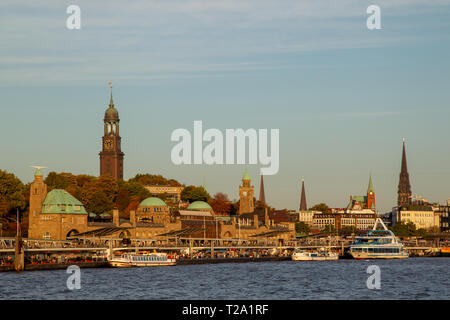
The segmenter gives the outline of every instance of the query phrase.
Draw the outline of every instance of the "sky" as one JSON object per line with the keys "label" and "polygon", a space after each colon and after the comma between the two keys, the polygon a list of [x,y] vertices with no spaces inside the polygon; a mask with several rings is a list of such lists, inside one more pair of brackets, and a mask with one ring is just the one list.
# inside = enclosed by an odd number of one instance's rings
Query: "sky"
{"label": "sky", "polygon": [[[0,4],[0,168],[14,173],[25,183],[33,179],[32,165],[44,165],[51,171],[98,175],[104,112],[109,104],[109,81],[113,82],[114,103],[119,112],[122,148],[125,153],[124,174],[126,180],[140,173],[161,174],[186,184],[205,185],[210,194],[223,191],[232,199],[238,199],[238,187],[245,168],[249,171],[257,197],[259,193],[259,165],[174,165],[169,156],[175,143],[169,139],[174,129],[185,128],[192,132],[194,120],[202,120],[204,129],[280,129],[280,172],[264,178],[267,203],[276,208],[298,209],[300,200],[301,177],[304,175],[308,207],[323,201],[332,207],[346,207],[351,195],[365,194],[372,173],[378,211],[385,213],[395,206],[400,169],[402,138],[406,138],[408,165],[413,194],[444,203],[450,196],[450,104],[450,0],[403,0],[389,1],[379,0],[305,1],[239,0],[69,1],[20,1],[3,0]],[[66,29],[67,6],[75,4],[81,8],[81,30]],[[373,3],[381,8],[381,30],[368,30],[366,8]]]}

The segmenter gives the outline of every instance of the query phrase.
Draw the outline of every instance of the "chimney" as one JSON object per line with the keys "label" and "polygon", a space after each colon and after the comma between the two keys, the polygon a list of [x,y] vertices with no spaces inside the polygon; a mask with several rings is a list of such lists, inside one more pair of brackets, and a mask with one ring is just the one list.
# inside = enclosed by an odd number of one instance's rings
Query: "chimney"
{"label": "chimney", "polygon": [[119,210],[115,209],[113,209],[113,223],[115,226],[119,226],[120,222],[119,214]]}

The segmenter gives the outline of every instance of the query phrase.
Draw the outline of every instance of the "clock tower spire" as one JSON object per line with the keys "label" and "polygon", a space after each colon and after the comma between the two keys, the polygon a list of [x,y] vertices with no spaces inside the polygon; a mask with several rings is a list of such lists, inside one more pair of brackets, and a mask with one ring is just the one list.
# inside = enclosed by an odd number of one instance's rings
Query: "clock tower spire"
{"label": "clock tower spire", "polygon": [[104,123],[104,134],[102,138],[102,150],[100,153],[100,175],[109,175],[117,179],[123,179],[123,162],[124,154],[121,150],[121,138],[119,134],[119,123],[120,121],[118,112],[114,105],[112,93],[112,83],[108,82],[111,90],[109,106],[105,112]]}

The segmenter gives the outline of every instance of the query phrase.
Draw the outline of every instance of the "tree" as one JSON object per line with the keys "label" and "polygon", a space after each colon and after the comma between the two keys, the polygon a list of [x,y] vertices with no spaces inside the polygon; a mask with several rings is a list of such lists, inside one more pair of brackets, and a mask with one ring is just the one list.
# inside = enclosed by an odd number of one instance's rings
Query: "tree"
{"label": "tree", "polygon": [[137,182],[143,185],[143,186],[148,185],[162,185],[177,186],[181,186],[181,184],[177,181],[173,179],[167,179],[162,176],[163,175],[142,174],[138,174],[133,178],[129,179],[128,182]]}
{"label": "tree", "polygon": [[329,224],[328,226],[327,224],[323,230],[324,232],[328,232],[332,233],[330,232],[335,232],[335,228],[334,225]]}
{"label": "tree", "polygon": [[331,209],[324,203],[319,203],[321,204],[317,204],[310,208],[310,210],[315,211],[319,211],[323,213],[331,213]]}
{"label": "tree", "polygon": [[98,179],[95,184],[99,191],[104,193],[110,202],[114,202],[116,199],[119,188],[118,182],[115,178],[108,175],[103,175],[98,178]]}
{"label": "tree", "polygon": [[181,199],[184,201],[188,201],[191,203],[195,201],[203,201],[207,202],[210,198],[210,196],[203,186],[197,187],[192,185],[187,187],[181,192]]}
{"label": "tree", "polygon": [[389,228],[396,236],[403,237],[408,237],[416,235],[416,228],[415,224],[409,221],[408,223],[402,222],[398,223],[394,226]]}
{"label": "tree", "polygon": [[295,223],[295,227],[296,233],[303,234],[303,235],[307,235],[311,232],[310,231],[309,225],[302,221],[300,221]]}
{"label": "tree", "polygon": [[215,194],[213,199],[210,199],[209,203],[213,209],[215,213],[229,214],[231,209],[231,203],[227,195],[223,193],[220,192]]}
{"label": "tree", "polygon": [[21,212],[27,207],[27,202],[24,196],[24,186],[22,182],[15,175],[2,170],[0,170],[0,198],[2,198],[2,206],[4,207],[2,213],[5,215],[11,214],[15,214],[18,208]]}
{"label": "tree", "polygon": [[73,174],[69,173],[58,173],[51,171],[47,176],[45,180],[45,182],[47,185],[48,191],[50,191],[54,189],[65,189],[65,190],[70,186],[76,187],[77,186],[77,182],[76,178]]}
{"label": "tree", "polygon": [[142,200],[147,199],[145,198],[151,197],[151,194],[141,183],[137,182],[127,182],[125,185],[128,191],[130,196],[135,196]]}
{"label": "tree", "polygon": [[91,194],[86,206],[86,211],[94,213],[99,214],[111,211],[112,210],[114,205],[112,201],[106,196],[106,194],[100,191],[97,191]]}

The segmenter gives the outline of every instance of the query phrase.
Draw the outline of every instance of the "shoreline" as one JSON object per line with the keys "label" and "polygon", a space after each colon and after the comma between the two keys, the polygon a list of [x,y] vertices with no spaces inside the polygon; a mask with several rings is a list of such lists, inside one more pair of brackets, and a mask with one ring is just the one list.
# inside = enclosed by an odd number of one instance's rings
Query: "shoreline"
{"label": "shoreline", "polygon": [[[210,264],[233,263],[251,263],[268,262],[291,261],[291,256],[282,256],[280,257],[260,257],[256,258],[250,257],[226,258],[204,259],[181,259],[177,261],[177,266],[189,265]],[[107,261],[100,261],[96,262],[84,262],[64,264],[60,263],[36,264],[25,264],[25,271],[59,270],[66,269],[71,265],[76,265],[82,268],[111,268]],[[8,265],[6,266],[0,266],[0,272],[14,272],[14,265]],[[408,258],[446,258],[446,256],[441,256],[411,256]],[[339,260],[351,260],[347,257],[340,257]]]}

